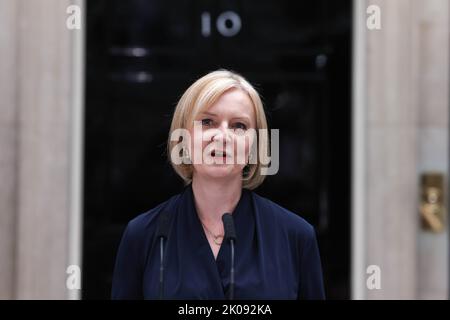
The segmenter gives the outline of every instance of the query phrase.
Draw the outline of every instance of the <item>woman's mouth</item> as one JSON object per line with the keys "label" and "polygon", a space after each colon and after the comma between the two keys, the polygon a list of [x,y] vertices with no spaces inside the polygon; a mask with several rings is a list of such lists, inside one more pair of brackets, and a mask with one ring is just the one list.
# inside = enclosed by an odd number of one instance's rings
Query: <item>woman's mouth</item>
{"label": "woman's mouth", "polygon": [[220,151],[214,151],[216,150],[212,151],[211,156],[214,157],[223,158],[227,158],[227,156],[226,152]]}

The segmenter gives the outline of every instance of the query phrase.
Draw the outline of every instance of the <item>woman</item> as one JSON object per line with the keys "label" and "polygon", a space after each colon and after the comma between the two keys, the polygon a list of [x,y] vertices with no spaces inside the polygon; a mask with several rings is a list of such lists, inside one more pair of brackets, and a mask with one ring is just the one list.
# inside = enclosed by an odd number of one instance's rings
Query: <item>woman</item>
{"label": "woman", "polygon": [[[257,92],[242,76],[228,70],[218,70],[204,76],[191,85],[181,98],[175,110],[169,135],[168,152],[173,168],[186,184],[182,192],[129,222],[122,239],[117,256],[113,280],[112,295],[113,299],[155,299],[161,297],[168,299],[226,299],[232,295],[236,299],[324,299],[324,293],[319,252],[313,227],[300,217],[252,191],[264,181],[261,156],[268,148],[267,136],[259,133],[268,128],[261,100]],[[233,218],[235,227],[234,260],[234,281],[231,285],[231,241],[227,241],[222,220],[223,213],[230,213]],[[161,221],[166,221],[166,237],[159,238]],[[164,266],[162,274],[160,268],[161,260]],[[259,147],[259,153],[254,152],[255,146]],[[245,161],[237,161],[243,156]],[[165,281],[160,283],[160,275]]]}

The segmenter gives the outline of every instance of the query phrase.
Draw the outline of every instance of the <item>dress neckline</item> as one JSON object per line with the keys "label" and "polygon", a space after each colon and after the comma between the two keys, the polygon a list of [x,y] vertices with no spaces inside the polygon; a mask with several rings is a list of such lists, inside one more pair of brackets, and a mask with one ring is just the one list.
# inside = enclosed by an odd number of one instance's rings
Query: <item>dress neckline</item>
{"label": "dress neckline", "polygon": [[[195,205],[194,195],[191,183],[186,188],[187,195],[189,200],[190,212],[193,213],[193,217],[195,228],[192,232],[196,233],[200,238],[201,247],[207,249],[209,257],[216,263],[220,263],[225,259],[227,259],[229,248],[229,244],[224,241],[222,243],[217,254],[216,258],[210,245],[206,234],[204,230]],[[246,200],[248,191],[242,187],[240,198],[235,208],[231,213],[233,217],[236,225],[236,219],[240,214],[243,204]]]}

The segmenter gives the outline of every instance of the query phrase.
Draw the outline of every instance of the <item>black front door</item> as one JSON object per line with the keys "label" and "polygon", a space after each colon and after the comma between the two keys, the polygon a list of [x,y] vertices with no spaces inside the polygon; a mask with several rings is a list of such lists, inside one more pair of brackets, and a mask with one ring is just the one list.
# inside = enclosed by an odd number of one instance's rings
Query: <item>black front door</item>
{"label": "black front door", "polygon": [[280,129],[280,168],[277,175],[269,177],[256,192],[301,215],[316,227],[322,256],[327,298],[349,299],[350,217],[350,79],[351,1],[320,0],[316,1],[186,1],[96,0],[87,3],[84,212],[83,299],[109,298],[115,255],[122,231],[129,220],[164,201],[181,190],[183,184],[170,167],[166,155],[166,142],[172,113],[179,97],[192,82],[205,73],[220,68],[234,69],[253,83],[263,97],[270,127]]}

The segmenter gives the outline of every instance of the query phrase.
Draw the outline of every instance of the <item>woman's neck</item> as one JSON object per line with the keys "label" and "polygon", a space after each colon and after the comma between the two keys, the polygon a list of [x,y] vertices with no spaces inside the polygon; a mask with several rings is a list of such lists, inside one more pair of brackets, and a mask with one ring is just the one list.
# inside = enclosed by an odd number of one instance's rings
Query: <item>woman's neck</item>
{"label": "woman's neck", "polygon": [[194,200],[199,217],[202,223],[206,224],[216,231],[222,227],[222,215],[225,213],[233,213],[234,210],[240,199],[242,191],[242,179],[237,179],[231,180],[225,183],[223,181],[210,179],[203,179],[194,175],[192,182],[192,188],[194,196]]}

